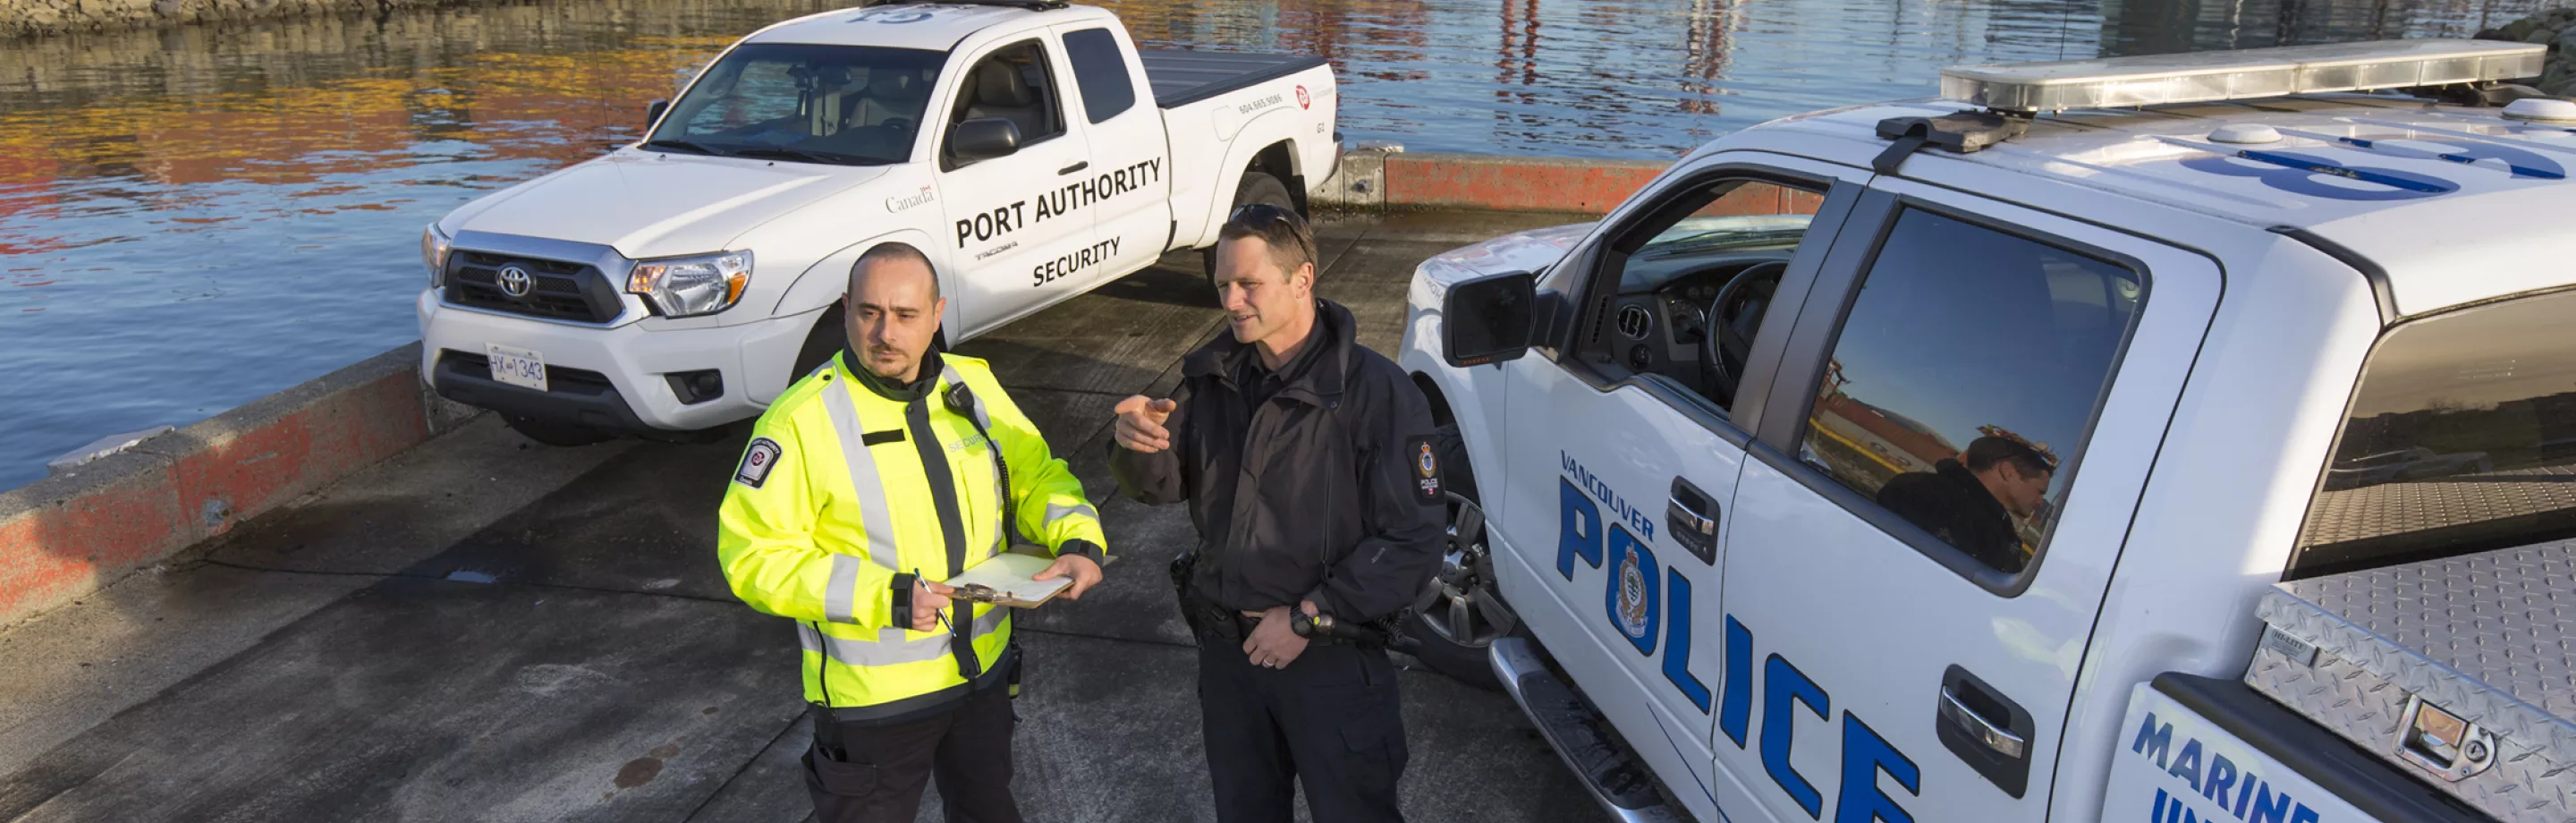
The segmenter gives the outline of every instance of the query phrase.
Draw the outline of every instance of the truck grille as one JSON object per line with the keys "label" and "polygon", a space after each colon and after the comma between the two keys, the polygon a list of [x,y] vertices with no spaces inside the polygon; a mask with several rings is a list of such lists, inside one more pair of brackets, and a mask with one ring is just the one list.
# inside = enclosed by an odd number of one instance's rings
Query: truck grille
{"label": "truck grille", "polygon": [[[594,265],[459,250],[451,255],[444,283],[447,304],[560,320],[603,324],[617,317],[624,308],[615,288]],[[513,269],[526,273],[525,294],[512,295],[502,272]]]}

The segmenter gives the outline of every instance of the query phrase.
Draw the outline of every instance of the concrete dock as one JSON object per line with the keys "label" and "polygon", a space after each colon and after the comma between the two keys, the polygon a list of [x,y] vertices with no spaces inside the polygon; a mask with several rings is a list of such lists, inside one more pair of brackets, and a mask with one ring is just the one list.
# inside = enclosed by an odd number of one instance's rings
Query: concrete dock
{"label": "concrete dock", "polygon": [[[754,612],[731,596],[714,559],[714,511],[742,440],[691,446],[622,442],[566,450],[534,445],[484,415],[236,526],[165,561],[0,632],[0,821],[418,820],[800,821],[809,813],[796,758],[807,740],[790,622]],[[1169,594],[1165,563],[1195,539],[1182,508],[1147,508],[1118,497],[1105,471],[1110,406],[1125,395],[1168,391],[1182,355],[1224,328],[1193,253],[1188,253],[959,347],[986,359],[1101,505],[1117,561],[1090,596],[1022,614],[1018,636],[1030,660],[1018,709],[1015,793],[1033,821],[1212,821],[1194,697],[1194,656]],[[1402,677],[1410,758],[1402,799],[1412,821],[1598,820],[1600,813],[1508,699],[1412,666]],[[1429,255],[1509,231],[1589,219],[1547,214],[1412,213],[1321,218],[1322,294],[1356,311],[1363,345],[1393,352],[1412,266]],[[934,791],[921,819],[940,820]]]}

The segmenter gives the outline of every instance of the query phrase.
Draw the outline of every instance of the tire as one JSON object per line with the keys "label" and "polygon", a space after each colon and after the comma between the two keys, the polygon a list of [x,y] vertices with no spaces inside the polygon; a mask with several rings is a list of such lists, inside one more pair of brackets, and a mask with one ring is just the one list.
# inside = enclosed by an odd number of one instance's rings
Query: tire
{"label": "tire", "polygon": [[790,384],[805,377],[828,362],[844,348],[846,340],[846,330],[841,309],[836,306],[823,311],[801,346],[788,380]]}
{"label": "tire", "polygon": [[[1243,176],[1228,211],[1229,218],[1235,209],[1255,203],[1277,206],[1295,212],[1299,211],[1288,187],[1278,178],[1268,173],[1256,170],[1247,170]],[[1203,271],[1212,283],[1216,273],[1216,247],[1212,245],[1202,251]]]}
{"label": "tire", "polygon": [[589,445],[614,439],[614,435],[598,428],[581,424],[550,420],[545,420],[505,414],[503,418],[507,425],[521,435],[545,445],[559,447],[573,447]]}
{"label": "tire", "polygon": [[1417,603],[1421,609],[1405,624],[1413,655],[1432,669],[1468,684],[1491,690],[1501,689],[1488,664],[1488,651],[1492,641],[1525,633],[1516,615],[1501,598],[1495,583],[1492,561],[1486,545],[1480,500],[1458,427],[1452,423],[1436,430],[1434,448],[1449,487],[1448,540],[1444,547],[1442,567]]}

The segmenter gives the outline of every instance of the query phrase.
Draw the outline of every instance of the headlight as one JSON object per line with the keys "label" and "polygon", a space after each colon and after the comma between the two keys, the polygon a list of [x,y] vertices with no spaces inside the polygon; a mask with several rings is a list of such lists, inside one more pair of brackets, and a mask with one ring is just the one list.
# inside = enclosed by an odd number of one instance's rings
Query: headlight
{"label": "headlight", "polygon": [[421,240],[421,250],[424,264],[430,278],[431,288],[439,287],[452,242],[451,238],[441,232],[435,223],[425,227]]}
{"label": "headlight", "polygon": [[689,257],[639,261],[630,273],[627,292],[646,296],[663,315],[674,317],[697,316],[721,311],[733,305],[746,287],[753,264],[753,254],[747,250]]}

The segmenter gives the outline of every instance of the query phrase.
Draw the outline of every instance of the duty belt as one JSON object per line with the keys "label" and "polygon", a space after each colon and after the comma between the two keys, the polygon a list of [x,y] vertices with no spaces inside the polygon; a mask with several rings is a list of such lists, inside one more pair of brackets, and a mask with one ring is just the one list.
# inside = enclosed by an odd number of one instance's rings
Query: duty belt
{"label": "duty belt", "polygon": [[[1262,622],[1259,618],[1245,616],[1238,611],[1222,608],[1201,601],[1194,604],[1198,611],[1197,626],[1201,627],[1202,640],[1214,638],[1238,642],[1248,637]],[[1308,644],[1314,646],[1328,646],[1351,644],[1355,642],[1344,638],[1327,636],[1307,637]]]}

